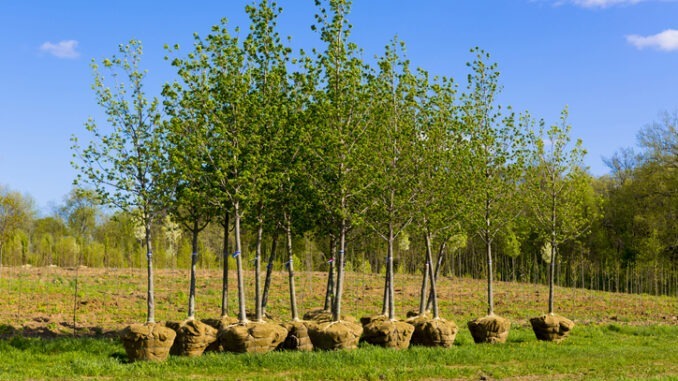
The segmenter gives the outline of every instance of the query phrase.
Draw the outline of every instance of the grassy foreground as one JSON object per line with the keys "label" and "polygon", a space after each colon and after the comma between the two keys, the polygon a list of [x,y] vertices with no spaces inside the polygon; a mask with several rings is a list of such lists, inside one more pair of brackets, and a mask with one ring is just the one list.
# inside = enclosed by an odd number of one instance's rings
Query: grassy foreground
{"label": "grassy foreground", "polygon": [[[75,269],[43,268],[0,268],[0,380],[33,379],[352,379],[396,380],[423,379],[603,380],[630,379],[678,380],[678,318],[678,298],[620,294],[556,288],[556,311],[577,323],[571,337],[561,344],[538,342],[529,327],[528,318],[544,313],[548,288],[534,284],[497,282],[496,312],[514,322],[507,343],[502,345],[475,345],[466,327],[466,321],[485,314],[485,284],[483,280],[448,278],[440,279],[441,316],[456,322],[460,329],[454,348],[448,349],[411,348],[404,351],[385,350],[367,345],[353,352],[318,352],[306,353],[280,352],[258,355],[210,354],[194,359],[172,357],[163,364],[128,363],[123,348],[114,336],[117,330],[132,322],[143,322],[145,310],[145,275],[143,270],[85,269]],[[157,319],[182,320],[186,312],[187,271],[158,270],[156,286]],[[346,284],[346,313],[358,317],[380,312],[382,276],[349,273]],[[220,310],[220,271],[200,270],[198,289],[198,317],[216,317]],[[300,312],[321,305],[325,273],[299,273],[297,280]],[[396,308],[399,316],[417,308],[419,276],[396,275]],[[275,272],[268,312],[282,320],[288,317],[286,274]],[[248,299],[252,299],[252,274],[248,274]],[[231,311],[236,308],[233,289],[231,293]]]}
{"label": "grassy foreground", "polygon": [[397,351],[368,346],[349,352],[276,352],[260,355],[209,354],[193,359],[172,357],[165,363],[127,363],[122,346],[113,339],[86,339],[60,338],[51,340],[17,337],[0,342],[0,380],[56,378],[63,379],[227,379],[235,380],[256,379],[276,380],[342,379],[390,380],[429,379],[489,379],[539,380],[546,379],[579,380],[615,380],[619,379],[658,380],[678,379],[678,355],[675,350],[675,344],[678,340],[678,327],[670,326],[637,327],[609,325],[577,327],[567,342],[559,344],[536,342],[530,329],[522,327],[512,330],[508,343],[501,345],[474,345],[468,332],[462,329],[455,346],[449,349],[412,348],[402,351]]}

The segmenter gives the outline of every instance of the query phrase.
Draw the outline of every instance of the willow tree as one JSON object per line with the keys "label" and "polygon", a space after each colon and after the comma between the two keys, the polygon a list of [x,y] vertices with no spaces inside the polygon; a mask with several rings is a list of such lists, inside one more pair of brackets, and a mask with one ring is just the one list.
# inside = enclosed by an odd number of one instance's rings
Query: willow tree
{"label": "willow tree", "polygon": [[525,184],[528,192],[528,204],[531,210],[531,216],[538,230],[542,232],[546,242],[544,246],[548,254],[549,269],[548,274],[549,291],[548,298],[548,316],[530,319],[538,338],[548,340],[560,340],[566,336],[574,324],[568,319],[562,317],[554,318],[554,279],[557,251],[562,243],[576,238],[586,231],[589,222],[585,204],[588,178],[585,172],[583,161],[585,154],[581,140],[577,140],[572,146],[570,136],[571,126],[567,123],[568,111],[566,107],[561,114],[560,124],[554,124],[545,131],[541,128],[535,137],[533,154],[528,179]]}
{"label": "willow tree", "polygon": [[[100,196],[103,203],[116,207],[132,215],[143,226],[147,260],[147,325],[152,326],[155,322],[152,240],[152,223],[163,214],[167,191],[160,180],[166,162],[161,149],[163,138],[160,127],[162,119],[157,98],[147,98],[144,87],[145,72],[140,67],[143,49],[140,41],[132,40],[128,44],[119,46],[119,54],[103,60],[100,65],[92,61],[94,76],[94,90],[97,102],[103,109],[108,118],[103,126],[90,118],[85,125],[92,138],[86,147],[81,147],[76,137],[72,137],[74,156],[73,166],[79,173],[75,181],[76,186],[92,186]],[[159,339],[152,331],[161,327],[152,328],[146,334]]]}
{"label": "willow tree", "polygon": [[[487,266],[487,287],[488,317],[468,323],[476,342],[503,342],[507,338],[510,325],[509,320],[494,316],[492,247],[497,236],[507,224],[516,218],[521,211],[519,201],[519,182],[523,179],[527,149],[526,129],[530,123],[529,115],[518,119],[510,110],[506,115],[496,103],[496,98],[500,90],[498,82],[499,74],[496,63],[489,63],[489,54],[476,48],[471,51],[476,54],[475,60],[468,64],[473,72],[469,75],[468,90],[463,99],[463,121],[471,147],[471,159],[470,163],[473,205],[470,216],[471,223],[486,246]],[[494,332],[487,330],[491,327],[499,328]]]}

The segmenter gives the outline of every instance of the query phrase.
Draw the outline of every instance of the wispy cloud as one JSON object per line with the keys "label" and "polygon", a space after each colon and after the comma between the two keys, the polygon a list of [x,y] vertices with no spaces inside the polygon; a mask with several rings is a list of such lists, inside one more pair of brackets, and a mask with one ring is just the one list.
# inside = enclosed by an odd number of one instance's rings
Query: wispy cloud
{"label": "wispy cloud", "polygon": [[636,35],[630,35],[626,36],[626,40],[637,48],[640,49],[649,48],[653,48],[665,51],[678,51],[678,30],[668,29],[660,33],[653,35],[646,36]]}
{"label": "wispy cloud", "polygon": [[80,53],[77,51],[78,41],[74,40],[65,40],[57,43],[47,42],[43,43],[40,47],[40,51],[47,53],[54,56],[58,58],[69,59],[73,59],[79,57]]}
{"label": "wispy cloud", "polygon": [[566,4],[572,4],[584,8],[606,8],[614,6],[632,5],[640,3],[648,0],[557,0],[553,2],[556,6],[560,6]]}
{"label": "wispy cloud", "polygon": [[574,3],[577,5],[588,8],[606,8],[611,6],[622,5],[635,5],[646,0],[574,0]]}

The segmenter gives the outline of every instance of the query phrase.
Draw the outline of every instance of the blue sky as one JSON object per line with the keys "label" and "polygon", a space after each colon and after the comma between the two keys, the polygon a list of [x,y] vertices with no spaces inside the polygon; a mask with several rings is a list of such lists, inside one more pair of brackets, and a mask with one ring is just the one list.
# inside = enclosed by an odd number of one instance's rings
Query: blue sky
{"label": "blue sky", "polygon": [[[563,106],[569,106],[573,138],[582,138],[589,153],[586,162],[595,176],[608,172],[601,159],[612,155],[617,149],[634,145],[637,130],[658,118],[658,112],[678,109],[678,0],[478,0],[458,1],[354,0],[350,21],[354,25],[352,39],[363,48],[365,60],[380,54],[394,34],[407,43],[407,53],[412,63],[436,74],[452,76],[463,85],[466,74],[465,62],[473,58],[468,50],[476,45],[488,51],[499,64],[504,89],[500,102],[519,110],[529,110],[533,116],[555,123]],[[45,214],[70,191],[75,173],[71,166],[70,138],[73,133],[84,137],[84,123],[89,116],[104,124],[105,120],[93,97],[90,61],[116,54],[117,46],[133,38],[142,40],[145,50],[143,66],[148,69],[148,93],[155,94],[163,83],[174,79],[174,73],[164,58],[163,45],[179,43],[185,53],[190,48],[193,32],[204,36],[224,16],[232,26],[248,27],[244,6],[252,1],[88,1],[1,0],[0,11],[0,185],[31,195]],[[315,10],[312,0],[278,0],[284,10],[279,23],[281,34],[291,36],[294,49],[318,46],[318,36],[310,30]]]}

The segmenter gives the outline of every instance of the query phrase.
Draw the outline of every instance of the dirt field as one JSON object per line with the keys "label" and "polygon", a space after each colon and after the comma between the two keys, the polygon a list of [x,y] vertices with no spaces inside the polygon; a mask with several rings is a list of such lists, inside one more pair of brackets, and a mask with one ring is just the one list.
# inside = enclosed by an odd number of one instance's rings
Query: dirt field
{"label": "dirt field", "polygon": [[[112,334],[127,324],[146,321],[146,269],[124,269],[4,267],[0,271],[0,336],[20,334],[31,336],[51,337],[61,335],[95,336]],[[617,322],[636,325],[651,324],[678,325],[678,298],[620,294],[574,289],[556,288],[556,312],[572,319],[578,324],[591,324]],[[441,316],[461,324],[486,313],[486,281],[461,278],[443,278],[438,283]],[[547,286],[522,283],[497,282],[495,290],[495,312],[512,320],[513,324],[527,326],[529,318],[542,314],[546,310],[548,291]],[[188,270],[156,270],[156,320],[181,320],[186,317],[188,288]],[[383,276],[349,273],[346,279],[343,313],[357,317],[380,313],[383,290]],[[221,272],[216,270],[198,270],[197,295],[197,318],[219,317],[221,309]],[[318,272],[306,273],[299,272],[296,277],[299,311],[322,306],[327,274]],[[418,309],[420,276],[396,275],[396,314],[403,318],[407,311]],[[267,312],[277,319],[286,321],[289,317],[287,273],[278,271],[273,276],[272,291]],[[229,294],[230,314],[237,315],[236,273],[230,273]],[[245,273],[248,311],[253,310],[253,273]]]}

